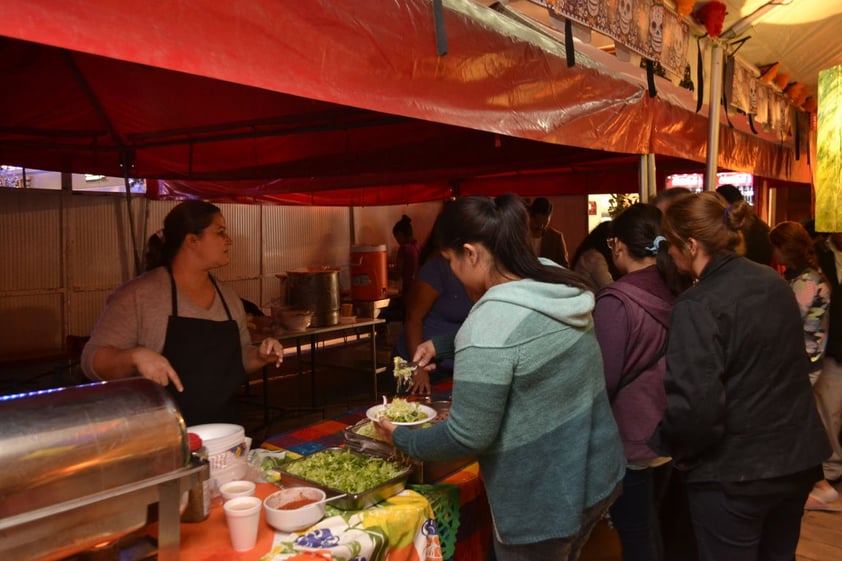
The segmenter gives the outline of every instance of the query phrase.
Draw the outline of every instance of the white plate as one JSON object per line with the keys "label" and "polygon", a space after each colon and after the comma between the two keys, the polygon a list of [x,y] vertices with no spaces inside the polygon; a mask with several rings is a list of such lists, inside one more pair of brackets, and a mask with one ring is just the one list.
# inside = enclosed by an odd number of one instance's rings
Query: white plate
{"label": "white plate", "polygon": [[[422,412],[426,414],[425,418],[417,421],[409,422],[398,422],[392,421],[394,425],[405,426],[410,426],[423,424],[428,422],[437,416],[437,411],[429,406],[418,404],[418,409]],[[366,416],[373,421],[377,420],[379,415],[383,411],[385,406],[382,404],[381,404],[370,407],[366,412]]]}

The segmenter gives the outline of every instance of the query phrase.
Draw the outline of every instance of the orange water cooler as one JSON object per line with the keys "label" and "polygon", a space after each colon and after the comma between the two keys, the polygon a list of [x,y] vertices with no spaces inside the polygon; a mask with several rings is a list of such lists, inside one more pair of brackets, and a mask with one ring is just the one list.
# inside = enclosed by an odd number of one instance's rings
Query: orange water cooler
{"label": "orange water cooler", "polygon": [[387,272],[387,252],[386,245],[356,245],[351,247],[350,266],[351,288],[351,298],[355,301],[374,301],[386,298],[388,285]]}

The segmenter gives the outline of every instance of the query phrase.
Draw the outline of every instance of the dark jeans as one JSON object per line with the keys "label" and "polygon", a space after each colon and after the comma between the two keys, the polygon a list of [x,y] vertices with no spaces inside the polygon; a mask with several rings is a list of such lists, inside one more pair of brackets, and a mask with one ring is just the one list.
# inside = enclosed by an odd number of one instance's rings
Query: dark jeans
{"label": "dark jeans", "polygon": [[729,495],[720,487],[688,484],[688,499],[701,561],[793,561],[799,537],[804,505],[809,489],[800,490],[788,489],[781,492],[758,495]]}
{"label": "dark jeans", "polygon": [[688,506],[686,477],[685,473],[673,467],[669,479],[665,493],[660,506],[660,519],[661,533],[664,545],[664,560],[669,561],[698,561],[698,550],[693,529]]}
{"label": "dark jeans", "polygon": [[593,529],[605,515],[611,505],[621,493],[621,484],[608,497],[584,511],[579,532],[575,535],[564,538],[548,540],[536,543],[515,545],[501,544],[495,535],[494,542],[494,552],[496,561],[576,561],[588,540]]}
{"label": "dark jeans", "polygon": [[639,470],[627,469],[623,481],[623,492],[610,509],[611,520],[620,537],[623,561],[662,561],[665,557],[658,513],[661,500],[666,489],[672,469],[671,462],[658,467]]}

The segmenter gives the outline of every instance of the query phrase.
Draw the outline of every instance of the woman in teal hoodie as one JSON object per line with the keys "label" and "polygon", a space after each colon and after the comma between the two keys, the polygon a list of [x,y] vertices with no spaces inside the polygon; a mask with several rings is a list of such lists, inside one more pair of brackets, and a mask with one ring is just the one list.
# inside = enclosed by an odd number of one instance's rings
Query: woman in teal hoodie
{"label": "woman in teal hoodie", "polygon": [[591,531],[617,495],[624,470],[623,452],[605,390],[601,353],[593,331],[592,312],[595,299],[580,276],[566,269],[542,264],[529,247],[526,207],[517,195],[505,195],[496,199],[469,195],[445,206],[439,243],[453,271],[469,292],[482,294],[455,337],[443,337],[421,345],[413,358],[427,364],[434,353],[441,357],[455,352],[452,404],[449,419],[424,430],[414,430],[380,419],[380,431],[403,451],[420,460],[441,460],[477,456],[495,524],[495,552],[498,560],[575,560]]}

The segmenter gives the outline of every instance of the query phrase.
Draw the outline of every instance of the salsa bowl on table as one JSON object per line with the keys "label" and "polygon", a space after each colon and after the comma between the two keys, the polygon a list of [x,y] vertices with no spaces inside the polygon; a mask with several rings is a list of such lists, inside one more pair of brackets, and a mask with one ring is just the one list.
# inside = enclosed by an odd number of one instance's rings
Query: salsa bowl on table
{"label": "salsa bowl on table", "polygon": [[273,493],[264,499],[263,504],[267,523],[276,529],[285,532],[293,532],[307,528],[324,518],[326,493],[321,489],[313,487],[288,487]]}

